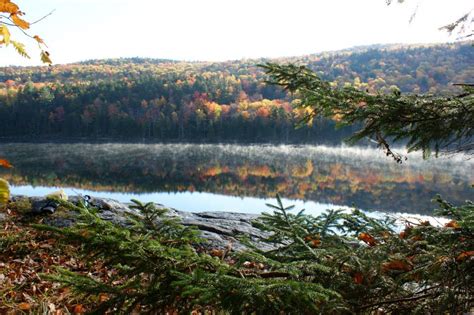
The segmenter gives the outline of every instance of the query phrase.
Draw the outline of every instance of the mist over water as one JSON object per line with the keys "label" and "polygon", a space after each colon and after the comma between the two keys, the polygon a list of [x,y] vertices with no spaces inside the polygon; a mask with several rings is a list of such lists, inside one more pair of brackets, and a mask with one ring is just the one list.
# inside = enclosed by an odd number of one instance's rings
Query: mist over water
{"label": "mist over water", "polygon": [[76,192],[102,195],[124,201],[134,198],[157,202],[183,210],[198,211],[212,210],[217,211],[259,212],[265,210],[265,203],[273,199],[276,193],[305,208],[321,209],[333,206],[350,206],[354,204],[362,209],[389,212],[405,212],[429,214],[436,206],[429,201],[438,193],[456,204],[472,198],[472,190],[474,162],[466,156],[460,155],[423,160],[421,154],[411,153],[402,165],[396,163],[379,149],[361,147],[296,145],[172,144],[42,144],[16,143],[0,145],[0,154],[14,163],[15,168],[0,174],[14,185],[12,193],[41,194],[59,187],[71,188],[70,193]]}

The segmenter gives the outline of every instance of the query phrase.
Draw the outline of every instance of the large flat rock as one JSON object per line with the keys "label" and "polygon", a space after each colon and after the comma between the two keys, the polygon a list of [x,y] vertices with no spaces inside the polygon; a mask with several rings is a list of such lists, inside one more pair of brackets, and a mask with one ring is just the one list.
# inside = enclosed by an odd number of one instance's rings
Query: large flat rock
{"label": "large flat rock", "polygon": [[[274,247],[262,241],[269,234],[260,230],[252,225],[252,221],[258,219],[258,215],[229,212],[203,212],[195,213],[176,210],[177,209],[167,208],[160,204],[154,204],[158,208],[166,208],[168,211],[168,215],[179,218],[184,226],[193,226],[201,231],[201,236],[207,241],[202,245],[213,248],[230,248],[235,251],[241,251],[247,248],[238,238],[244,236],[256,247],[263,250],[272,250]],[[121,203],[113,199],[92,197],[89,202],[99,210],[98,215],[103,219],[124,226],[129,225],[128,214],[141,215],[135,209],[131,209],[129,204]],[[44,197],[37,197],[15,196],[11,200],[16,201],[27,198],[32,205],[31,213],[37,215],[43,216],[43,223],[59,227],[64,227],[71,226],[76,220],[78,214],[73,211],[57,211],[52,214],[41,210],[50,202]],[[80,197],[74,196],[69,198],[69,202],[78,204]]]}

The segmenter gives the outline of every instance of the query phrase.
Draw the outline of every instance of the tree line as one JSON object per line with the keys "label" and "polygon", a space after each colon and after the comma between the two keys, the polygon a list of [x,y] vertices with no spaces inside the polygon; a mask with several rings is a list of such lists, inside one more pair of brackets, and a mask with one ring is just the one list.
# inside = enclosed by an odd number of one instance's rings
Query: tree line
{"label": "tree line", "polygon": [[[319,119],[295,130],[293,126],[308,114],[304,109],[297,107],[299,100],[279,87],[265,83],[266,75],[258,65],[266,60],[247,60],[216,63],[194,62],[180,62],[156,59],[129,58],[125,59],[92,60],[87,62],[49,67],[5,67],[0,72],[0,109],[0,137],[46,137],[50,136],[100,138],[143,138],[159,141],[233,141],[324,142],[336,143],[352,132],[351,128],[335,131],[333,120]],[[363,90],[390,93],[397,89],[403,92],[438,94],[456,89],[451,83],[465,82],[472,77],[473,71],[469,64],[473,54],[468,43],[432,46],[412,47],[383,46],[292,58],[283,58],[275,61],[304,64],[336,86],[350,81],[353,87]]]}

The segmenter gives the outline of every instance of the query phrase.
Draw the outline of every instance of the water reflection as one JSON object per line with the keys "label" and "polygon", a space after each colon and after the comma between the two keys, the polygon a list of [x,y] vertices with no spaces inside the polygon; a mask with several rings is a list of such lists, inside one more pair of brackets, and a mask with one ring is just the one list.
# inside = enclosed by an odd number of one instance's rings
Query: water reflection
{"label": "water reflection", "polygon": [[[429,213],[434,206],[430,201],[437,192],[457,203],[472,198],[473,162],[460,156],[424,161],[417,155],[409,155],[409,160],[400,166],[373,149],[315,146],[263,146],[170,144],[1,144],[0,156],[4,156],[14,162],[15,168],[9,171],[3,171],[1,175],[15,185],[27,185],[47,187],[60,186],[96,191],[110,192],[139,194],[167,192],[204,192],[227,196],[251,197],[260,199],[271,198],[277,193],[290,199],[312,201],[319,204],[350,205],[354,204],[363,209],[394,212]],[[214,210],[229,210],[229,203],[211,195],[205,198],[215,200]],[[179,198],[192,205],[198,198],[183,197],[191,194],[172,194],[170,198]],[[246,209],[240,208],[233,210],[242,211]]]}

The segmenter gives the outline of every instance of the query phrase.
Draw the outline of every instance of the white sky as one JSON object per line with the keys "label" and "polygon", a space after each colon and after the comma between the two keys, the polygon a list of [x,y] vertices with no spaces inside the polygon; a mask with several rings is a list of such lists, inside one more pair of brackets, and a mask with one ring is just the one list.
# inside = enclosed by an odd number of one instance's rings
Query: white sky
{"label": "white sky", "polygon": [[[33,21],[55,9],[53,15],[33,26],[31,35],[39,34],[47,43],[54,63],[66,63],[96,58],[133,57],[147,57],[183,60],[208,60],[213,61],[246,58],[292,56],[378,43],[418,43],[443,42],[454,39],[439,31],[439,27],[455,20],[474,7],[473,0],[408,0],[403,4],[386,5],[384,0],[171,0],[14,0],[26,14],[25,19]],[[26,65],[39,64],[39,52],[32,41],[14,33],[17,38],[27,44],[32,60],[28,61],[16,55],[12,47],[0,48],[0,65]],[[418,5],[418,13],[413,23],[409,23],[410,17]]]}

